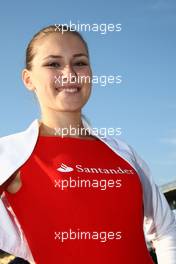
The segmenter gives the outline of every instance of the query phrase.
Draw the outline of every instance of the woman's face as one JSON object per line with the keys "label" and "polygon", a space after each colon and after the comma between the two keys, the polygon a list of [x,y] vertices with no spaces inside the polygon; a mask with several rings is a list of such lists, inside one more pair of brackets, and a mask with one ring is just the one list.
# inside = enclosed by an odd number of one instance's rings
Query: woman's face
{"label": "woman's face", "polygon": [[[35,55],[32,64],[32,69],[29,71],[25,70],[23,74],[23,79],[30,79],[30,86],[26,85],[28,89],[35,91],[41,108],[41,110],[52,109],[55,111],[80,111],[87,101],[91,92],[91,82],[90,82],[92,75],[87,52],[83,43],[79,38],[79,37],[71,33],[62,34],[60,33],[53,33],[40,39],[35,43],[34,50]],[[30,78],[26,77],[30,75]]]}

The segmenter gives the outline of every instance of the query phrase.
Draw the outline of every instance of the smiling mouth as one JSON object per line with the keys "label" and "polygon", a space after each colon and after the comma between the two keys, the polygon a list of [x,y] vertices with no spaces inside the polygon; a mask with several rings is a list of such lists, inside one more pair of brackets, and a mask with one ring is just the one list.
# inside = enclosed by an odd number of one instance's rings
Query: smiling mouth
{"label": "smiling mouth", "polygon": [[63,92],[72,94],[77,93],[81,90],[81,87],[63,87],[65,88],[61,87],[63,88],[56,88],[54,89],[58,92]]}

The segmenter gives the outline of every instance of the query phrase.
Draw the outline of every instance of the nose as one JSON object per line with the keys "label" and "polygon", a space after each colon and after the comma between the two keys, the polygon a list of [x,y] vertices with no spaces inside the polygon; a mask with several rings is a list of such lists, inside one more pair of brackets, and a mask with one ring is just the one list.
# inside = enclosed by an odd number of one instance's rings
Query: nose
{"label": "nose", "polygon": [[78,75],[77,74],[73,67],[70,65],[66,65],[63,70],[62,73],[62,80],[65,82],[63,83],[67,82],[69,83],[72,82],[76,82],[77,80]]}

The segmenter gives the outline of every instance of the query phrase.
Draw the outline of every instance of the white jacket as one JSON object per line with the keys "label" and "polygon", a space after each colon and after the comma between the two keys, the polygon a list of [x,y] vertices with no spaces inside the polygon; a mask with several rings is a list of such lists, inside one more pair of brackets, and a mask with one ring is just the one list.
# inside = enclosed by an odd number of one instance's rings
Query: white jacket
{"label": "white jacket", "polygon": [[[171,210],[164,196],[161,192],[151,176],[148,168],[146,164],[129,145],[115,137],[109,136],[102,138],[101,134],[94,135],[108,145],[112,150],[122,157],[137,171],[141,181],[143,189],[144,216],[144,230],[146,241],[152,241],[155,248],[159,264],[176,264],[176,220],[174,214]],[[0,185],[4,183],[20,166],[22,166],[32,153],[38,138],[39,130],[39,120],[35,119],[25,131],[6,136],[0,138]],[[26,239],[18,221],[12,209],[8,204],[4,193],[3,193],[0,200],[0,249],[30,261],[34,261]],[[84,127],[91,129],[90,123],[89,125],[83,116],[82,120]],[[90,133],[93,134],[93,129]]]}

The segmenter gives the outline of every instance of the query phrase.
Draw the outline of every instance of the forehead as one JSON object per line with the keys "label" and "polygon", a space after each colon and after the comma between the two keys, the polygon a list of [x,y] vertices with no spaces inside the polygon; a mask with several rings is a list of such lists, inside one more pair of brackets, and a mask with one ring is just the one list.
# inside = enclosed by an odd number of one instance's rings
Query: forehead
{"label": "forehead", "polygon": [[83,52],[87,54],[86,48],[84,44],[80,38],[72,33],[63,33],[65,34],[59,33],[53,33],[45,36],[39,39],[35,42],[34,49],[35,56],[34,59],[41,59],[44,57],[51,55],[60,55],[64,56],[67,55],[71,56],[77,53]]}

